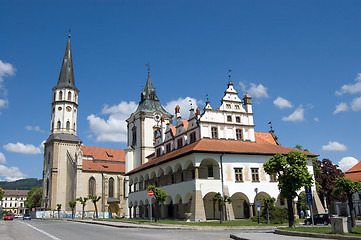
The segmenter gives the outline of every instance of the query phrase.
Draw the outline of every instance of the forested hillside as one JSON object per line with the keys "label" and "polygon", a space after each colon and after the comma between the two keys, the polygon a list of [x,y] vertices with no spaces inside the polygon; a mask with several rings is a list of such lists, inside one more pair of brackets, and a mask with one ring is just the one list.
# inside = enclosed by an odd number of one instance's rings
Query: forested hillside
{"label": "forested hillside", "polygon": [[4,181],[0,181],[0,187],[5,190],[30,190],[34,187],[42,187],[42,179],[29,178],[27,179],[21,179],[16,181],[10,182]]}

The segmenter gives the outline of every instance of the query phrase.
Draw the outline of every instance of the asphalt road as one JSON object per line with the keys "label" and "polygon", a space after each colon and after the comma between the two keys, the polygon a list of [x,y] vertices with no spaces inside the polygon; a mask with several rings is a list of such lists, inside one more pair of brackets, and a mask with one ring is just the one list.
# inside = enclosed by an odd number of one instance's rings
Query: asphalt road
{"label": "asphalt road", "polygon": [[205,230],[161,230],[126,228],[117,228],[105,226],[72,222],[53,220],[36,220],[24,221],[16,218],[14,221],[0,221],[0,239],[3,240],[36,240],[47,240],[51,239],[56,240],[85,240],[125,239],[170,240],[178,240],[185,239],[189,240],[196,239],[200,239],[221,240],[219,239],[229,240],[230,232],[223,230]]}

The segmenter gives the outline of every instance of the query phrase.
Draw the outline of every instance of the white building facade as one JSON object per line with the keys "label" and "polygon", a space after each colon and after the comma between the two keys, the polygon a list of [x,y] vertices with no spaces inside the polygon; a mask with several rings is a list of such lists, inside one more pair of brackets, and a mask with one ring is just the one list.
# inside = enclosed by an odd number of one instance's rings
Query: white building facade
{"label": "white building facade", "polygon": [[[258,203],[265,197],[273,197],[277,199],[276,205],[280,207],[286,207],[286,202],[279,198],[278,184],[274,176],[267,175],[263,168],[263,164],[268,161],[271,156],[277,153],[286,154],[297,150],[280,146],[277,141],[272,131],[268,133],[259,133],[254,131],[254,124],[251,98],[247,93],[242,101],[239,97],[231,82],[229,82],[219,108],[213,109],[208,101],[202,114],[198,107],[195,111],[191,109],[188,120],[183,120],[180,115],[179,105],[175,109],[175,126],[169,121],[169,117],[161,116],[160,125],[153,137],[154,144],[153,148],[148,148],[149,159],[140,159],[136,165],[128,165],[126,176],[129,176],[127,203],[128,212],[126,216],[133,218],[148,218],[150,213],[150,200],[154,209],[154,198],[147,197],[147,186],[152,185],[162,188],[168,195],[166,201],[161,204],[160,217],[167,218],[184,219],[186,213],[191,213],[191,221],[203,221],[211,219],[219,219],[220,212],[213,198],[217,192],[232,197],[232,204],[226,204],[226,213],[227,219],[237,219],[253,217],[256,213]],[[311,158],[318,155],[306,152],[302,152],[308,155],[309,159],[308,169],[312,175],[313,171]],[[130,144],[125,152],[134,158],[135,149]],[[145,124],[145,128],[153,128]]]}

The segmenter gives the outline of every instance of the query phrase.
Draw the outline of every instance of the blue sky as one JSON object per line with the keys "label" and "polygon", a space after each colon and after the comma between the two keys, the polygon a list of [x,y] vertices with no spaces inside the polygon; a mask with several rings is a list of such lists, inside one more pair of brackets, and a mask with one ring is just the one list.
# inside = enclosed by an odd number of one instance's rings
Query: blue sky
{"label": "blue sky", "polygon": [[57,83],[68,34],[70,27],[75,79],[76,86],[79,90],[78,133],[84,145],[125,149],[126,119],[135,108],[140,99],[140,93],[145,84],[147,75],[146,62],[151,64],[151,79],[161,102],[172,113],[176,103],[180,105],[186,119],[190,100],[202,109],[208,96],[213,108],[218,108],[228,81],[228,69],[232,69],[231,79],[241,98],[246,91],[252,96],[256,132],[268,132],[270,120],[282,146],[293,147],[298,144],[341,166],[345,171],[361,159],[360,137],[361,133],[360,117],[361,109],[361,1],[327,0],[257,1],[253,0],[223,1],[188,0],[180,1],[32,1],[0,1],[0,180],[14,180],[27,177],[42,178],[43,151],[42,143],[50,134],[51,90]]}

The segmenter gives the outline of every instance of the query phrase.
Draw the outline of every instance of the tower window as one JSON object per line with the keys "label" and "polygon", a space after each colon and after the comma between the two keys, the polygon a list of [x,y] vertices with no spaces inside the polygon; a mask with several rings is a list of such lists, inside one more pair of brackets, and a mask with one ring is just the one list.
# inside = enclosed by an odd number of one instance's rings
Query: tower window
{"label": "tower window", "polygon": [[213,127],[212,126],[211,131],[212,138],[218,138],[218,131],[217,127]]}
{"label": "tower window", "polygon": [[133,127],[132,130],[132,146],[136,146],[136,141],[137,141],[136,137],[137,135],[136,131],[136,127]]}
{"label": "tower window", "polygon": [[63,100],[62,99],[63,92],[61,90],[59,93],[59,100]]}
{"label": "tower window", "polygon": [[53,101],[57,100],[56,99],[56,93],[54,91],[53,97]]}
{"label": "tower window", "polygon": [[239,140],[243,140],[242,131],[242,129],[236,129],[236,139]]}
{"label": "tower window", "polygon": [[61,121],[58,121],[57,124],[57,128],[60,129],[61,127]]}
{"label": "tower window", "polygon": [[70,129],[70,121],[67,121],[66,126],[67,129]]}
{"label": "tower window", "polygon": [[68,95],[68,99],[70,102],[71,98],[71,92],[69,90]]}

